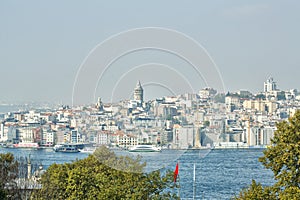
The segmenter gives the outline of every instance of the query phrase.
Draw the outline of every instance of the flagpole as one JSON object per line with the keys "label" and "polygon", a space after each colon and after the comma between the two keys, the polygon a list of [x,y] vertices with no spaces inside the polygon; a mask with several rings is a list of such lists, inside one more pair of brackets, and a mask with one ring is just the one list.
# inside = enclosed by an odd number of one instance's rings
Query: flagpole
{"label": "flagpole", "polygon": [[178,180],[179,178],[178,185],[179,185],[178,192],[178,196],[180,200],[180,178],[178,174]]}
{"label": "flagpole", "polygon": [[179,184],[178,192],[178,196],[180,200],[180,190],[181,186],[180,188],[180,182],[179,169],[179,159],[178,162],[178,186]]}
{"label": "flagpole", "polygon": [[178,187],[179,185],[178,190],[178,196],[180,199],[180,186],[179,171],[179,161],[178,161],[175,168],[174,173],[174,184],[176,185],[177,181],[178,183]]}
{"label": "flagpole", "polygon": [[196,170],[196,166],[194,162],[193,178],[193,200],[195,199],[196,191],[196,172],[195,174]]}

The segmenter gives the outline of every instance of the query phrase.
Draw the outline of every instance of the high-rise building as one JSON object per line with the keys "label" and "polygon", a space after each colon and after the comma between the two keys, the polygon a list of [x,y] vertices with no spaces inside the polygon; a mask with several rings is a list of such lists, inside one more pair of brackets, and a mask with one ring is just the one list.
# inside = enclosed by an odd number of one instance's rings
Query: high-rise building
{"label": "high-rise building", "polygon": [[271,76],[270,78],[265,81],[264,84],[264,92],[276,91],[277,89],[276,83]]}
{"label": "high-rise building", "polygon": [[142,105],[143,101],[143,89],[141,85],[140,81],[138,81],[136,86],[134,90],[134,100],[137,101],[140,106]]}
{"label": "high-rise building", "polygon": [[96,104],[96,108],[100,111],[103,111],[103,105],[102,101],[100,97],[98,97],[98,100]]}

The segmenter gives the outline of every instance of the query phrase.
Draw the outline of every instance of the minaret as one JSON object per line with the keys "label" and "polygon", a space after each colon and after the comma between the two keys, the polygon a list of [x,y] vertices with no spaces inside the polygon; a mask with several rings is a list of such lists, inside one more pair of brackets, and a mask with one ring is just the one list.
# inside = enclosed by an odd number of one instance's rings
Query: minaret
{"label": "minaret", "polygon": [[31,167],[30,154],[29,155],[27,163],[27,171],[28,169],[27,178],[30,179],[31,179]]}
{"label": "minaret", "polygon": [[141,85],[140,81],[138,81],[136,86],[134,90],[134,100],[138,102],[139,104],[139,106],[141,106],[143,102],[143,89]]}

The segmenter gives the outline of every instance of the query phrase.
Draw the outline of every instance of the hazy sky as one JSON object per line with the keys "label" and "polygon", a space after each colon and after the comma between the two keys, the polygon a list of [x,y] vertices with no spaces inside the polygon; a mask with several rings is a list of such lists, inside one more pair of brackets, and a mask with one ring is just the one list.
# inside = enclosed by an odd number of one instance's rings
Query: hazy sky
{"label": "hazy sky", "polygon": [[[241,89],[247,89],[253,92],[262,91],[263,82],[270,76],[274,77],[280,89],[300,88],[300,55],[300,25],[300,1],[253,0],[245,1],[236,0],[204,1],[197,0],[193,1],[105,1],[25,1],[1,0],[0,5],[0,67],[1,71],[0,82],[0,101],[43,101],[71,103],[73,86],[78,69],[91,50],[97,45],[109,37],[120,32],[135,28],[148,27],[161,27],[176,30],[193,38],[207,50],[218,67],[224,82],[225,90],[234,91]],[[110,77],[122,75],[118,69],[122,65],[134,66],[153,62],[157,63],[161,56],[163,61],[169,56],[164,53],[159,54],[153,50],[142,54],[130,55],[114,67]],[[134,88],[139,75],[137,70],[130,80],[134,79],[133,83],[123,84],[131,90]],[[118,92],[118,98],[129,98],[131,94]],[[96,95],[106,99],[110,98],[100,90]],[[168,65],[177,65],[175,57]],[[164,95],[161,84],[160,91],[156,95]],[[105,84],[114,85],[108,78]],[[173,93],[166,87],[166,93]],[[135,63],[129,63],[133,60],[140,60]],[[152,99],[154,94],[147,96]],[[199,84],[199,89],[200,89],[203,85]],[[152,67],[157,69],[158,65]],[[195,84],[196,80],[191,79]]]}

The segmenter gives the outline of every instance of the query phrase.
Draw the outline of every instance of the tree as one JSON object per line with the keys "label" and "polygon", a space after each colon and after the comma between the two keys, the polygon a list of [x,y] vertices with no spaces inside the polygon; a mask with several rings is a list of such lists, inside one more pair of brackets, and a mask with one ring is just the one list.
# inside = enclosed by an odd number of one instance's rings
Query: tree
{"label": "tree", "polygon": [[109,150],[109,149],[104,146],[100,146],[102,147],[97,148],[93,155],[103,164],[114,169],[128,172],[141,173],[142,173],[144,168],[146,165],[146,163],[141,163],[141,158],[142,157],[138,156],[134,159],[128,156],[116,156],[114,152]]}
{"label": "tree", "polygon": [[[277,124],[277,129],[271,142],[272,145],[264,151],[264,156],[258,159],[268,169],[273,171],[276,182],[271,188],[273,193],[275,193],[277,198],[282,199],[300,199],[300,109],[287,121],[283,121]],[[248,190],[249,195],[255,191],[253,190]]]}
{"label": "tree", "polygon": [[[75,161],[75,162],[63,164],[54,164],[49,167],[41,179],[42,188],[34,194],[33,199],[66,199],[70,200],[75,199],[154,199],[165,199],[175,198],[177,197],[166,188],[171,188],[175,186],[173,182],[173,173],[169,172],[164,176],[161,175],[160,171],[155,171],[148,174],[144,173],[141,171],[144,165],[143,163],[141,164],[139,159],[134,159],[127,157],[119,157],[104,147],[97,150],[94,155],[91,155],[84,159]],[[119,163],[123,170],[118,170],[114,168]],[[138,173],[134,172],[136,169]]]}
{"label": "tree", "polygon": [[274,192],[273,192],[271,187],[263,187],[260,183],[256,183],[256,181],[254,180],[252,180],[252,184],[247,188],[240,192],[239,197],[234,198],[236,199],[249,200],[254,200],[252,199],[258,200],[275,199],[276,199],[276,196]]}
{"label": "tree", "polygon": [[264,94],[260,93],[261,94],[256,94],[255,97],[255,99],[266,99],[266,96]]}
{"label": "tree", "polygon": [[219,93],[214,97],[214,101],[217,103],[225,103],[225,94],[221,93]]}
{"label": "tree", "polygon": [[15,191],[19,188],[17,188],[16,178],[18,177],[18,163],[19,162],[15,161],[14,157],[11,153],[7,153],[5,154],[0,154],[0,199],[10,199],[15,197],[19,193]]}
{"label": "tree", "polygon": [[209,127],[210,125],[210,121],[204,121],[203,124],[205,127]]}

